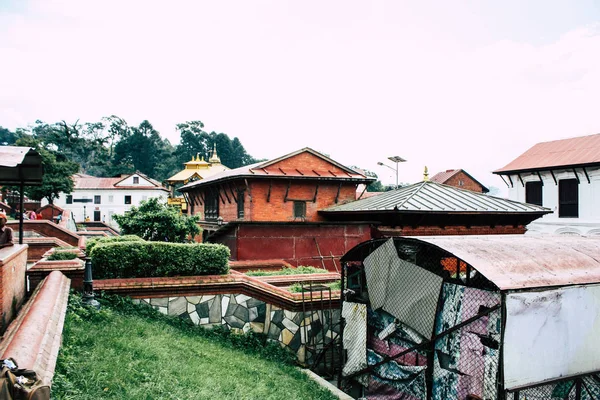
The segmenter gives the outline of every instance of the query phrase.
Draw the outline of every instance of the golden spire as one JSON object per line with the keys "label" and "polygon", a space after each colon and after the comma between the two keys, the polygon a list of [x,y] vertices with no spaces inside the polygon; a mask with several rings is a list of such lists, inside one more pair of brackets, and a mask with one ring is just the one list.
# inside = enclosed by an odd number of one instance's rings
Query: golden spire
{"label": "golden spire", "polygon": [[427,166],[425,166],[424,169],[423,177],[423,181],[429,181],[428,170]]}
{"label": "golden spire", "polygon": [[208,161],[212,164],[220,164],[221,162],[221,161],[217,154],[216,143],[214,143],[213,151],[212,155]]}

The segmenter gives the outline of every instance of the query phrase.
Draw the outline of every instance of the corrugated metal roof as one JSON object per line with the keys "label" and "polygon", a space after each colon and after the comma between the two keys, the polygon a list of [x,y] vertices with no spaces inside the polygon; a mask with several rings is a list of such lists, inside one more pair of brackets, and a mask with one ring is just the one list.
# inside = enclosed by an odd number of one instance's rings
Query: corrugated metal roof
{"label": "corrugated metal roof", "polygon": [[600,134],[593,135],[560,140],[538,143],[504,167],[494,171],[495,174],[501,174],[510,172],[545,169],[560,167],[579,166],[587,164],[593,164],[600,163]]}
{"label": "corrugated metal roof", "polygon": [[[269,178],[287,178],[348,181],[364,183],[369,183],[375,180],[375,178],[370,178],[338,163],[323,155],[309,148],[305,148],[289,154],[269,161],[257,163],[230,170],[225,171],[198,181],[192,182],[180,188],[179,191],[185,191],[191,188],[219,181],[238,178],[258,177]],[[299,165],[295,168],[283,168],[277,167],[277,163],[288,158],[295,156],[304,152],[308,152],[324,160],[332,165],[332,169],[313,169],[303,165]]]}
{"label": "corrugated metal roof", "polygon": [[442,248],[466,262],[503,290],[600,283],[600,238],[590,237],[558,236],[489,235],[485,236],[436,236],[414,238]]}
{"label": "corrugated metal roof", "polygon": [[551,213],[550,209],[530,204],[489,196],[484,194],[437,183],[429,181],[425,181],[391,191],[385,192],[377,196],[359,200],[341,205],[334,206],[321,211],[326,213],[345,212],[399,211],[416,212],[430,212],[481,213],[489,212],[500,213]]}

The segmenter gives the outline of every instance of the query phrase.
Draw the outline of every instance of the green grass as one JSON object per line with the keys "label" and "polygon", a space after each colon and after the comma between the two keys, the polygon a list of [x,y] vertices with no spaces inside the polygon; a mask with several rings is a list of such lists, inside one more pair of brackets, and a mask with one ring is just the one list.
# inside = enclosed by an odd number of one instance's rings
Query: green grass
{"label": "green grass", "polygon": [[184,320],[164,317],[149,307],[133,305],[130,301],[114,296],[104,301],[100,312],[82,306],[80,296],[71,294],[63,334],[63,344],[58,358],[52,391],[52,399],[264,399],[336,399],[333,395],[312,381],[289,362],[290,358],[278,344],[265,342],[261,335],[234,335],[221,329],[211,330],[196,327]]}
{"label": "green grass", "polygon": [[246,272],[246,275],[251,276],[268,276],[285,275],[308,274],[329,273],[329,271],[325,269],[322,269],[310,266],[300,266],[296,268],[291,268],[285,267],[280,270],[271,271],[255,270]]}

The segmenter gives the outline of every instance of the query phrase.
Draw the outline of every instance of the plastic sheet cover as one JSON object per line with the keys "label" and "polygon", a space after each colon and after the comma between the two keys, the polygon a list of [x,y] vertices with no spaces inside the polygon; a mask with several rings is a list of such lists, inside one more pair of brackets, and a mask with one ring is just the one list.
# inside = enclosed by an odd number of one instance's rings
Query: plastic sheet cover
{"label": "plastic sheet cover", "polygon": [[[433,380],[433,400],[464,399],[470,394],[476,395],[484,399],[496,399],[498,388],[499,344],[501,337],[500,309],[497,309],[489,314],[481,317],[459,329],[437,340],[435,344]],[[483,290],[445,283],[442,290],[443,306],[438,316],[436,327],[436,335],[467,320],[500,303],[500,293]]]}
{"label": "plastic sheet cover", "polygon": [[431,338],[435,320],[435,315],[443,278],[414,264],[399,258],[393,239],[389,239],[386,243],[378,248],[364,260],[366,278],[370,302],[373,309],[381,308],[397,318],[403,323],[412,328],[427,338]]}
{"label": "plastic sheet cover", "polygon": [[343,346],[347,351],[347,360],[342,371],[343,375],[348,375],[367,367],[366,343],[367,335],[367,312],[366,305],[357,303],[347,302],[343,302],[342,316],[345,320],[345,324],[343,340]]}

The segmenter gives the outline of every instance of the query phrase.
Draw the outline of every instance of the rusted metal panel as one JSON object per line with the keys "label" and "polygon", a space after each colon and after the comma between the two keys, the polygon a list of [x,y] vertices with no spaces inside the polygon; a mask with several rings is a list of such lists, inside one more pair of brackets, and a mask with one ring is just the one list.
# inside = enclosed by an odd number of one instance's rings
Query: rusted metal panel
{"label": "rusted metal panel", "polygon": [[418,237],[418,239],[442,248],[468,263],[502,290],[508,290],[596,283],[600,283],[600,238],[590,237],[502,235],[491,235],[489,236],[462,236]]}

